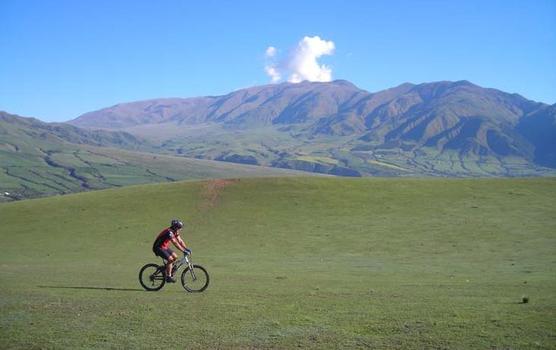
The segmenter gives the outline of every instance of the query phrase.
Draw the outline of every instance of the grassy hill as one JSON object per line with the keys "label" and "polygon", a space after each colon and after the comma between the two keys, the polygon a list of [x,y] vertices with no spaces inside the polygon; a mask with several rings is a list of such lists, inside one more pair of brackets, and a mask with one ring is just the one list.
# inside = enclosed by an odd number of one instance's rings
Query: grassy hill
{"label": "grassy hill", "polygon": [[142,141],[124,132],[96,131],[83,130],[70,125],[45,123],[32,118],[25,118],[0,112],[0,202],[10,200],[122,186],[136,184],[182,180],[227,177],[244,177],[301,175],[301,172],[194,159],[138,152],[134,150],[154,150]]}
{"label": "grassy hill", "polygon": [[[416,179],[269,178],[169,183],[129,187],[0,204],[2,253],[0,257],[0,348],[144,348],[315,348],[463,349],[508,348],[556,348],[556,260],[556,182],[555,178],[458,180]],[[209,289],[203,294],[187,294],[176,284],[155,293],[141,291],[137,278],[139,267],[156,259],[149,250],[155,235],[173,216],[186,220],[185,239],[193,250],[195,261],[208,268],[212,279]],[[529,303],[521,303],[523,295],[529,296]]]}

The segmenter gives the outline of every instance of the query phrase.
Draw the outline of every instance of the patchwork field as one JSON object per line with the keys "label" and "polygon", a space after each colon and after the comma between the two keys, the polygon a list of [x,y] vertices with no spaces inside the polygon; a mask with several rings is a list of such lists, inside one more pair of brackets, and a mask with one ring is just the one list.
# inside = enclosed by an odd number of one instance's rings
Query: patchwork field
{"label": "patchwork field", "polygon": [[[169,183],[128,187],[0,204],[0,283],[0,349],[152,348],[257,348],[520,349],[554,349],[556,343],[556,179],[436,179],[271,178]],[[158,292],[143,292],[136,277],[139,269],[144,263],[157,261],[149,249],[156,234],[175,216],[188,223],[183,236],[192,249],[194,261],[205,266],[211,275],[211,286],[202,294],[188,294],[178,285],[168,285]]]}
{"label": "patchwork field", "polygon": [[16,116],[0,111],[0,202],[124,186],[182,180],[197,180],[228,177],[300,176],[309,175],[298,171],[189,158],[158,154],[157,149],[142,140],[125,133],[100,130],[83,130],[64,124],[48,124],[35,119]]}

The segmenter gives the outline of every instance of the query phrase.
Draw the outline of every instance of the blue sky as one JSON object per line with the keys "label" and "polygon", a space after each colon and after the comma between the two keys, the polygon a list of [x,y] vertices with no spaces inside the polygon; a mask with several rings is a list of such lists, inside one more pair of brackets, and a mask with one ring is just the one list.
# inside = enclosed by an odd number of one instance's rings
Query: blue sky
{"label": "blue sky", "polygon": [[183,97],[224,94],[237,89],[271,82],[264,69],[269,63],[264,51],[270,46],[274,47],[280,60],[285,60],[303,38],[317,36],[334,44],[333,53],[319,58],[318,63],[328,66],[333,79],[346,79],[371,92],[395,86],[404,82],[418,83],[442,80],[469,80],[479,85],[517,93],[531,99],[552,104],[556,102],[556,0],[510,1],[354,1],[213,1],[109,1],[1,0],[0,5],[0,110],[50,121],[66,121],[86,112],[122,102],[161,97]]}

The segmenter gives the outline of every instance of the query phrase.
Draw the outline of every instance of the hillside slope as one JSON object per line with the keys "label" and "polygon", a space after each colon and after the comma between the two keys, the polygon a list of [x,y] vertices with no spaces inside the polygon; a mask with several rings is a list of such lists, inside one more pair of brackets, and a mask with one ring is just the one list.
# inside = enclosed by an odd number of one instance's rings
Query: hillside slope
{"label": "hillside slope", "polygon": [[[205,349],[291,348],[314,349],[332,348],[413,349],[555,348],[556,270],[556,181],[552,179],[358,179],[306,177],[170,183],[137,186],[0,204],[0,237],[4,251],[0,256],[0,325],[0,348],[186,348]],[[156,293],[142,291],[136,276],[141,265],[159,260],[152,255],[151,246],[155,236],[174,216],[187,222],[182,236],[192,249],[194,261],[206,267],[211,275],[211,284],[204,294],[187,294],[175,283]],[[166,337],[168,314],[180,324],[171,337]],[[529,303],[521,304],[523,295],[529,296]]]}
{"label": "hillside slope", "polygon": [[128,149],[153,150],[149,144],[125,132],[97,131],[88,131],[69,125],[47,124],[31,118],[25,118],[0,112],[0,201],[66,193],[144,183],[194,179],[257,176],[286,176],[290,174],[300,175],[304,173],[285,170],[228,163],[136,152]]}
{"label": "hillside slope", "polygon": [[[556,168],[553,158],[554,149],[548,141],[540,143],[535,140],[535,130],[545,130],[546,138],[556,133],[555,107],[529,100],[521,96],[478,86],[467,81],[426,83],[417,85],[408,83],[372,94],[346,81],[339,80],[333,82],[266,85],[239,90],[223,96],[182,99],[163,99],[126,103],[82,115],[69,123],[80,126],[121,130],[146,138],[160,146],[162,150],[207,159],[221,159],[242,163],[258,164],[334,173],[333,166],[340,167],[343,175],[390,175],[501,176],[541,175],[554,172],[550,168]],[[311,159],[332,159],[326,163]]]}
{"label": "hillside slope", "polygon": [[556,104],[550,106],[546,106],[529,114],[522,118],[517,126],[517,130],[534,145],[534,155],[536,163],[552,168],[556,168]]}

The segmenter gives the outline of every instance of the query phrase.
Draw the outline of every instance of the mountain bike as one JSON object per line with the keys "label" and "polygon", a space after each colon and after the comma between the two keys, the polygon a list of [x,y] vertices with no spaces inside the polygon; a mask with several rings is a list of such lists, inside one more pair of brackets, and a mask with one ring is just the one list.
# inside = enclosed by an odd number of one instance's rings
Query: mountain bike
{"label": "mountain bike", "polygon": [[[181,283],[184,289],[189,292],[202,292],[209,286],[209,276],[207,270],[203,267],[201,265],[193,264],[189,255],[184,254],[182,258],[175,261],[172,270],[172,275],[176,276],[176,273],[180,267],[185,266],[185,268],[182,272],[181,277]],[[166,283],[166,261],[163,259],[163,264],[159,265],[154,263],[145,264],[140,270],[139,277],[140,284],[148,291],[159,291]]]}

